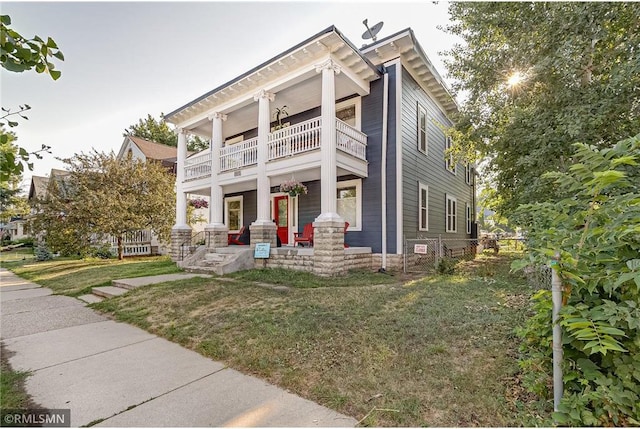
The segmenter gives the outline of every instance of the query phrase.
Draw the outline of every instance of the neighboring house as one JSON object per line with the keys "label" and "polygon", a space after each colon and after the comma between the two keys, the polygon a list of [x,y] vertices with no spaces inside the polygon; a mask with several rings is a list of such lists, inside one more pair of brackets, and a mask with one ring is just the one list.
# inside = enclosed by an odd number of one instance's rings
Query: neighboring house
{"label": "neighboring house", "polygon": [[[188,103],[165,116],[179,131],[177,162],[177,210],[172,242],[172,256],[177,257],[177,243],[190,234],[186,221],[187,194],[211,196],[209,230],[213,236],[209,248],[226,247],[224,236],[250,226],[252,246],[259,242],[272,242],[271,263],[286,253],[290,256],[310,256],[298,265],[308,265],[318,274],[336,274],[348,266],[355,249],[368,249],[372,267],[380,267],[382,253],[387,261],[381,265],[401,265],[405,238],[470,238],[475,231],[475,187],[473,166],[455,165],[444,151],[450,144],[442,129],[452,125],[450,117],[457,112],[457,103],[409,28],[358,49],[333,25],[270,60]],[[287,246],[294,244],[294,233],[301,233],[308,222],[315,226],[315,253],[309,254]],[[186,133],[191,133],[212,139],[211,149],[188,157],[186,151]],[[306,195],[292,196],[279,190],[280,183],[293,180],[303,183],[309,191]],[[285,106],[287,114],[280,122],[274,121],[276,113]],[[277,235],[285,249],[274,249]],[[346,235],[338,226],[350,223]],[[350,248],[341,247],[342,239]]]}
{"label": "neighboring house", "polygon": [[[168,169],[172,174],[176,174],[177,147],[166,145],[150,141],[138,137],[130,136],[126,136],[117,155],[117,159],[122,159],[127,156],[131,156],[135,159],[140,159],[144,161],[153,161],[158,162]],[[193,208],[193,217],[200,220],[191,225],[194,231],[202,231],[208,222],[209,211],[206,209],[201,209]],[[197,195],[192,198],[203,198],[208,202],[208,197],[204,197]],[[187,156],[193,155],[193,152],[187,152]],[[190,194],[186,198],[191,199]]]}
{"label": "neighboring house", "polygon": [[0,224],[0,237],[4,240],[14,241],[30,237],[27,230],[26,225],[26,220],[20,217],[12,218],[5,224]]}

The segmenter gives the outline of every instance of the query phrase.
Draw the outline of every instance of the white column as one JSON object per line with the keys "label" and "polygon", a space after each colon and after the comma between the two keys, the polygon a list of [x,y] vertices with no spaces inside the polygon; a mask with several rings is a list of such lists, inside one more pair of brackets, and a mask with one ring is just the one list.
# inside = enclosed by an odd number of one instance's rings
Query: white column
{"label": "white column", "polygon": [[187,223],[187,200],[186,193],[183,191],[184,187],[185,163],[187,152],[187,141],[185,129],[178,129],[177,161],[176,182],[176,223],[173,228],[176,229],[191,229]]}
{"label": "white column", "polygon": [[340,67],[331,59],[328,60],[316,66],[316,72],[322,72],[321,137],[321,214],[315,221],[325,221],[342,220],[337,213],[336,191],[337,183],[337,153],[336,142],[335,75],[340,73]]}
{"label": "white column", "polygon": [[227,120],[227,115],[217,112],[209,117],[212,123],[211,158],[211,195],[209,209],[209,217],[210,221],[208,227],[218,227],[223,226],[223,215],[224,197],[222,188],[219,184],[220,160],[220,152],[223,142],[222,123]]}
{"label": "white column", "polygon": [[266,163],[268,160],[268,139],[270,131],[270,102],[274,100],[275,94],[262,90],[254,96],[254,100],[259,102],[258,134],[257,151],[257,218],[254,224],[261,225],[273,223],[270,212],[270,180],[266,173]]}

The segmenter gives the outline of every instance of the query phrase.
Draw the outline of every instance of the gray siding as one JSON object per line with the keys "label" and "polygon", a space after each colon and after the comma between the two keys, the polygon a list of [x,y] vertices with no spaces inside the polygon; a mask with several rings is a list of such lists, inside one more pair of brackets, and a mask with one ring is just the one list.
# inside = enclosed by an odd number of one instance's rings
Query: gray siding
{"label": "gray siding", "polygon": [[[403,210],[404,234],[406,238],[425,237],[436,237],[440,234],[445,238],[466,238],[465,203],[470,204],[473,212],[473,187],[465,183],[465,166],[458,163],[456,176],[446,170],[444,157],[445,143],[445,135],[439,125],[450,126],[451,122],[432,99],[424,92],[407,71],[403,67],[402,76],[402,141],[403,151],[402,155],[403,179]],[[429,190],[428,210],[429,214],[429,232],[418,230],[418,181],[428,186]],[[427,110],[427,129],[428,155],[418,151],[418,103]],[[457,199],[457,233],[446,233],[446,193]]]}

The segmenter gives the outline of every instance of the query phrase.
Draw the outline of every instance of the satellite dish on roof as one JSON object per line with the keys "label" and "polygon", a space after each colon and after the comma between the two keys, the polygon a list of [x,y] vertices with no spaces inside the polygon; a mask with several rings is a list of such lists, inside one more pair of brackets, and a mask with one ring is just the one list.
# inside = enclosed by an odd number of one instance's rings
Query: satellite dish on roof
{"label": "satellite dish on roof", "polygon": [[367,29],[362,35],[363,40],[364,39],[372,39],[373,42],[376,42],[377,38],[376,36],[383,26],[383,22],[380,22],[369,28],[368,23],[368,19],[364,19],[363,23]]}

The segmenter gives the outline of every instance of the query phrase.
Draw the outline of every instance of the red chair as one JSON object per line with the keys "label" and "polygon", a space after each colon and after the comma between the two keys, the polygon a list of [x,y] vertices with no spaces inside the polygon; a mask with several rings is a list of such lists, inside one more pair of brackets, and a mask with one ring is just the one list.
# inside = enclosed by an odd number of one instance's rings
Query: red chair
{"label": "red chair", "polygon": [[304,227],[302,233],[294,232],[294,246],[299,244],[303,246],[306,242],[311,248],[313,245],[313,241],[314,229],[312,223],[307,223]]}
{"label": "red chair", "polygon": [[246,244],[238,240],[244,234],[245,230],[245,226],[242,226],[238,233],[229,233],[228,236],[228,245],[233,245],[231,244],[238,245],[244,245]]}
{"label": "red chair", "polygon": [[[350,224],[348,223],[350,222],[345,222],[344,233],[345,237],[346,236],[347,230]],[[346,239],[344,243],[344,248],[349,248],[349,245],[346,244]]]}

